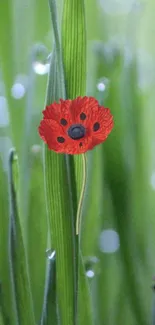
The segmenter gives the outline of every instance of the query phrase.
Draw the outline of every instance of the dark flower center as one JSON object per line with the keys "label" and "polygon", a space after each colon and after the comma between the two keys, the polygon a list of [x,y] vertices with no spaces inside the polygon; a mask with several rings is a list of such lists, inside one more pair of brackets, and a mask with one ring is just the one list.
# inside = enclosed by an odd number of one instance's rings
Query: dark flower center
{"label": "dark flower center", "polygon": [[72,125],[68,130],[68,133],[69,137],[75,140],[77,140],[83,138],[85,135],[86,131],[84,126],[80,124],[76,124]]}

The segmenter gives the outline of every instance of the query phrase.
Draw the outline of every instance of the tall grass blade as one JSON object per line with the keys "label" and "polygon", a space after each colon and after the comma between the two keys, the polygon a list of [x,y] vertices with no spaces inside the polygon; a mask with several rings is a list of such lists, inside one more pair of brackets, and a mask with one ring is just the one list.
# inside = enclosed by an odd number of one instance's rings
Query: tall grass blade
{"label": "tall grass blade", "polygon": [[[45,180],[46,192],[47,208],[50,227],[50,232],[52,243],[52,247],[56,252],[56,290],[60,320],[62,325],[71,325],[75,324],[75,272],[73,226],[73,219],[71,205],[71,198],[68,174],[67,160],[65,155],[60,155],[50,151],[45,146],[44,153],[44,162]],[[65,86],[63,82],[63,72],[61,60],[61,52],[59,56],[59,40],[55,34],[55,44],[56,48],[55,51],[56,55],[54,55],[51,65],[47,90],[46,104],[47,105],[64,97],[64,93]],[[50,9],[52,13],[53,26],[56,26],[57,22],[57,17],[55,13],[55,3],[50,0]]]}
{"label": "tall grass blade", "polygon": [[14,301],[16,305],[17,315],[18,320],[17,323],[21,324],[25,324],[35,325],[35,321],[31,294],[27,264],[23,238],[20,221],[18,213],[19,213],[18,209],[19,187],[18,189],[19,184],[18,173],[18,164],[17,157],[14,151],[15,150],[11,150],[9,158],[9,177],[10,211],[10,230],[9,239],[10,243],[9,250],[10,257],[12,278],[12,282]]}

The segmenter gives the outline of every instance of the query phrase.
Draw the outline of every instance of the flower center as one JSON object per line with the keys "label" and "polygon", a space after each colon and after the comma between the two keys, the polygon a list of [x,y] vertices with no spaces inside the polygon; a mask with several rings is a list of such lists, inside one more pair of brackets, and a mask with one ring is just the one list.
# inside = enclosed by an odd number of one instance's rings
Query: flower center
{"label": "flower center", "polygon": [[86,131],[84,126],[80,124],[76,124],[72,125],[68,130],[68,133],[69,137],[75,140],[77,140],[83,138],[85,135]]}

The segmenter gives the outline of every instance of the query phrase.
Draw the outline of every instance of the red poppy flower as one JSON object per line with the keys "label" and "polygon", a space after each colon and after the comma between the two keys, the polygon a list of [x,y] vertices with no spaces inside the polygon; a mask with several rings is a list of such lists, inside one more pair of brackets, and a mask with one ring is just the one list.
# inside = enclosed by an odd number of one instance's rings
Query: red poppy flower
{"label": "red poppy flower", "polygon": [[59,153],[74,154],[80,154],[92,149],[97,145],[105,141],[107,137],[111,131],[113,127],[113,117],[111,114],[110,110],[99,105],[98,101],[94,97],[78,97],[73,100],[62,100],[61,98],[59,103],[54,102],[54,103],[47,106],[43,113],[44,116],[40,123],[39,130],[40,136],[47,145],[49,149]]}

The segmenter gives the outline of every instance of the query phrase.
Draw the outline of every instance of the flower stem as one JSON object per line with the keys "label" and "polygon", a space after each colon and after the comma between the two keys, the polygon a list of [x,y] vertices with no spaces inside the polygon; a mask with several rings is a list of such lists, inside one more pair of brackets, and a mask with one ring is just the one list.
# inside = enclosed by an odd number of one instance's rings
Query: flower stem
{"label": "flower stem", "polygon": [[83,168],[83,181],[81,191],[80,197],[78,205],[77,213],[76,224],[76,235],[79,235],[80,229],[81,220],[82,216],[82,209],[84,198],[86,185],[87,173],[87,161],[86,154],[82,154]]}

